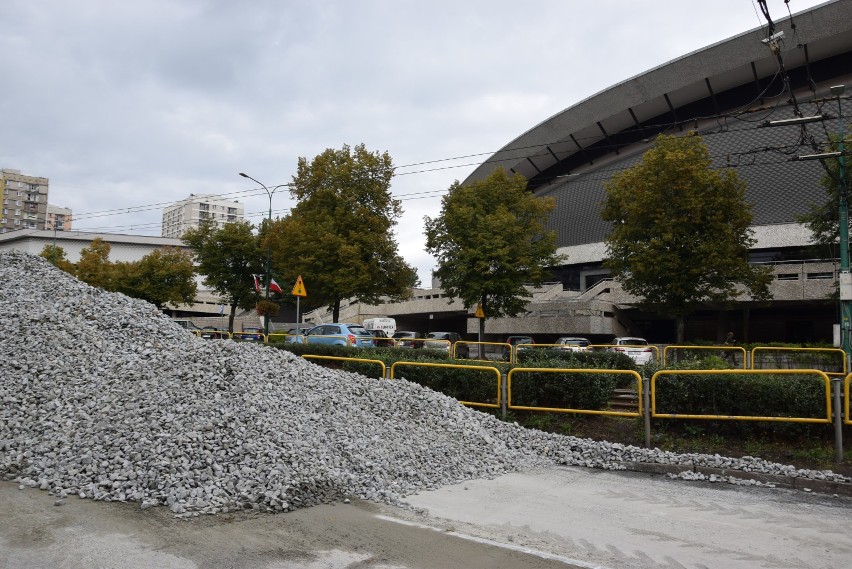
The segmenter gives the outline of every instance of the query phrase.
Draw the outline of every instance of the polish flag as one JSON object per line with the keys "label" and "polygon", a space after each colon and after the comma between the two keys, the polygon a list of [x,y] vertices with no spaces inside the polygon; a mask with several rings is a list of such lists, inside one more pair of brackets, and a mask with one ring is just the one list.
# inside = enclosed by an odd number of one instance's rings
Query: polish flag
{"label": "polish flag", "polygon": [[270,291],[283,295],[283,291],[276,281],[274,279],[270,278],[270,283],[269,287]]}
{"label": "polish flag", "polygon": [[261,291],[260,283],[258,278],[257,275],[253,275],[255,289],[257,293],[260,293]]}

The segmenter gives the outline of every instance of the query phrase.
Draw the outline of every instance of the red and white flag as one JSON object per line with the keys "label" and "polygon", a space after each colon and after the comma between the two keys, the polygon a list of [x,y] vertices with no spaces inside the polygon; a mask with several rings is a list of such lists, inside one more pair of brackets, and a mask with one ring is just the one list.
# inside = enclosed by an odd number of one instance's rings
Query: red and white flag
{"label": "red and white flag", "polygon": [[270,283],[269,287],[270,291],[272,291],[277,293],[283,295],[283,291],[276,281],[274,279],[270,278]]}
{"label": "red and white flag", "polygon": [[257,275],[253,275],[255,289],[257,293],[260,293],[261,291],[260,283]]}

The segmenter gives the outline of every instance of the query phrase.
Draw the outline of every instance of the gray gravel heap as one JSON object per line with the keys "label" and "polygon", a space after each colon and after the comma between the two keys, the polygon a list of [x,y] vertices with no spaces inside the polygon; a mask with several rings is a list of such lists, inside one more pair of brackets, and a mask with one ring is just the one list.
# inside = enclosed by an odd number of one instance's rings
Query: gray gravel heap
{"label": "gray gravel heap", "polygon": [[0,314],[4,315],[0,343],[0,473],[7,479],[46,490],[57,496],[138,502],[143,507],[166,505],[176,514],[216,513],[248,508],[270,511],[285,511],[351,497],[400,504],[405,495],[461,481],[556,464],[620,470],[622,462],[650,462],[714,467],[834,481],[848,480],[829,471],[805,471],[756,459],[733,459],[716,455],[680,454],[543,433],[505,422],[460,405],[457,401],[404,380],[384,381],[319,367],[284,351],[260,345],[198,339],[171,322],[148,303],[90,287],[35,256],[17,252],[0,252]]}

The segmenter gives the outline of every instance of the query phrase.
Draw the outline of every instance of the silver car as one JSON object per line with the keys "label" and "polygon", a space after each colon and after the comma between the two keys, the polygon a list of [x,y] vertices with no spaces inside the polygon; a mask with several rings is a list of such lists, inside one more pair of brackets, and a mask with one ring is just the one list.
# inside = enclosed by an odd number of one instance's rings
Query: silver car
{"label": "silver car", "polygon": [[617,347],[613,348],[613,351],[623,353],[632,359],[638,365],[643,365],[653,360],[654,356],[654,348],[650,346],[646,339],[637,337],[617,337],[612,340],[612,345]]}
{"label": "silver car", "polygon": [[587,338],[577,337],[560,337],[553,343],[558,345],[551,347],[555,350],[571,351],[575,352],[588,351],[588,347],[591,343]]}

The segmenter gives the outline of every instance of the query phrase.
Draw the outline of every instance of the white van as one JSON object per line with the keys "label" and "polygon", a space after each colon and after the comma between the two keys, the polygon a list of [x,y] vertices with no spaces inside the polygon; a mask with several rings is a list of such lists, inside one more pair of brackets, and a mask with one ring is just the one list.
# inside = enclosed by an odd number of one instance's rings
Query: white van
{"label": "white van", "polygon": [[392,337],[396,330],[396,321],[392,318],[370,318],[363,321],[364,328],[368,330],[380,330],[385,332],[388,337]]}

